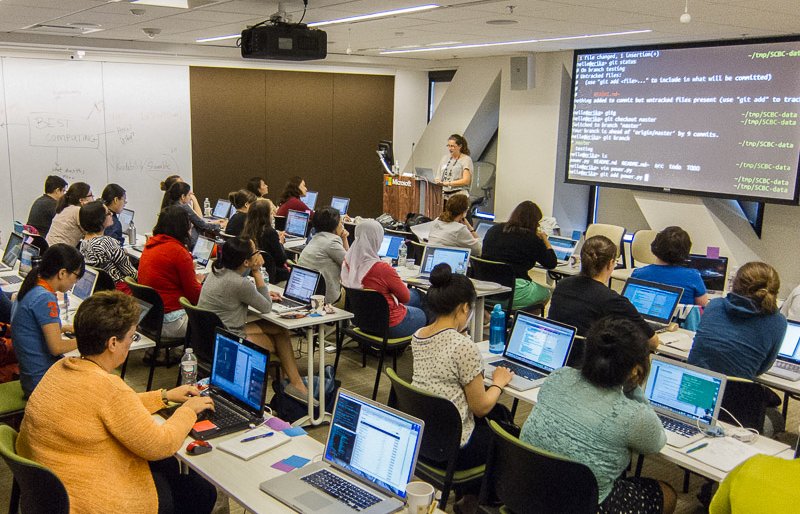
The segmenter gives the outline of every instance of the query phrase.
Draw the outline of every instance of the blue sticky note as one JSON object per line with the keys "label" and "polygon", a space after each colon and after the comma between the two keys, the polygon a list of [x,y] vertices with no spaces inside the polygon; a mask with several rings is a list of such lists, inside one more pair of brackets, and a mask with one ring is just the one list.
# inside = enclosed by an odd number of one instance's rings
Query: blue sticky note
{"label": "blue sticky note", "polygon": [[323,315],[317,312],[314,312],[310,314],[309,313],[308,317],[320,317]]}
{"label": "blue sticky note", "polygon": [[308,434],[307,433],[302,427],[293,427],[284,430],[283,433],[287,435],[287,436],[294,437],[304,435]]}
{"label": "blue sticky note", "polygon": [[285,459],[282,462],[287,465],[291,466],[295,468],[301,468],[311,460],[297,455],[293,455]]}

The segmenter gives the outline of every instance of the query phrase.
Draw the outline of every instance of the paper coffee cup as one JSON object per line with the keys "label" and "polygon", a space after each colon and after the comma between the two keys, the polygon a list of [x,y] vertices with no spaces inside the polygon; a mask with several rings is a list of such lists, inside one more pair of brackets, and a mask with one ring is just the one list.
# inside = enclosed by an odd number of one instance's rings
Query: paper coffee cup
{"label": "paper coffee cup", "polygon": [[415,481],[407,484],[406,490],[407,496],[407,510],[409,514],[427,514],[430,505],[434,498],[435,490],[433,486],[425,482],[419,481]]}

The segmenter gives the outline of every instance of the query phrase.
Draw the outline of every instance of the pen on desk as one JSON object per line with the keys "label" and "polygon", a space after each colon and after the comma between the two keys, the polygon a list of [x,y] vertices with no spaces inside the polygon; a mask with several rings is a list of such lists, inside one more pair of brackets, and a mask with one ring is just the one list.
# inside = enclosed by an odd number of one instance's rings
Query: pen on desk
{"label": "pen on desk", "polygon": [[701,444],[700,444],[695,447],[690,449],[685,452],[687,454],[697,451],[708,446],[708,444],[709,443],[705,442]]}
{"label": "pen on desk", "polygon": [[252,441],[263,438],[269,437],[275,434],[273,433],[275,432],[269,432],[267,433],[258,435],[245,438],[240,441],[240,443],[243,443]]}

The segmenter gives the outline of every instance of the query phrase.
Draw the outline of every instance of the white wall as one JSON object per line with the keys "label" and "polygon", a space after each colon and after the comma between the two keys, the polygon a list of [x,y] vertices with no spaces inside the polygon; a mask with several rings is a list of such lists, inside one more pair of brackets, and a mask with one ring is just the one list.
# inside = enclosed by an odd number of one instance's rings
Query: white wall
{"label": "white wall", "polygon": [[393,148],[395,160],[399,161],[401,169],[408,169],[413,170],[413,163],[410,162],[412,145],[416,145],[427,125],[428,72],[422,71],[416,71],[398,70],[395,75],[394,100]]}

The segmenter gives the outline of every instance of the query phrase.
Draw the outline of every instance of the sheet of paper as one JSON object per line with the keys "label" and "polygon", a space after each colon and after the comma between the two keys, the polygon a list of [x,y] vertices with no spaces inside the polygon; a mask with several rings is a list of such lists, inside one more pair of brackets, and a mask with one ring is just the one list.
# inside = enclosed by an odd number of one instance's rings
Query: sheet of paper
{"label": "sheet of paper", "polygon": [[[730,471],[738,465],[753,456],[763,452],[749,444],[743,443],[730,437],[717,438],[709,439],[703,442],[708,442],[707,446],[703,448],[687,454],[689,456],[708,465],[726,472]],[[685,450],[689,450],[697,446],[697,444],[692,444]]]}

